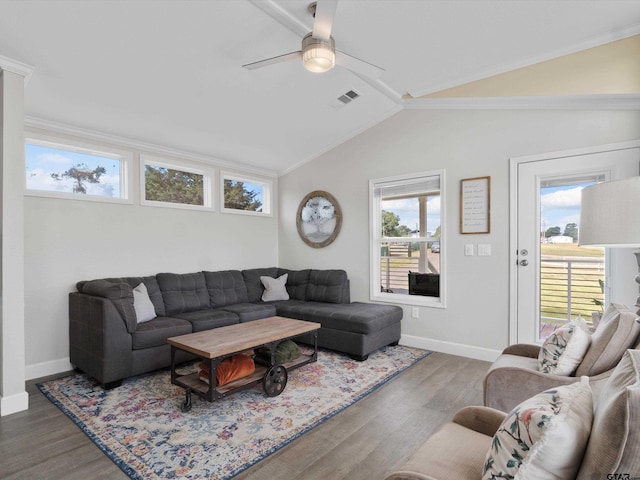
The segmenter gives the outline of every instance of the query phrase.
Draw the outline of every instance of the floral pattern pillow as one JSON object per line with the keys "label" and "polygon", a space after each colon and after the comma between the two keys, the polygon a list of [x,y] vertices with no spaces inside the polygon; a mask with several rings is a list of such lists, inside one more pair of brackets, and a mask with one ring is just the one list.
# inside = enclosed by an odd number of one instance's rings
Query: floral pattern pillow
{"label": "floral pattern pillow", "polygon": [[539,372],[570,376],[576,369],[584,357],[591,343],[591,335],[587,326],[582,317],[578,318],[563,326],[554,331],[544,342],[539,353]]}
{"label": "floral pattern pillow", "polygon": [[574,478],[578,471],[589,438],[593,414],[592,394],[586,376],[578,382],[545,391],[521,403],[509,413],[497,431],[493,438],[491,447],[485,458],[482,480],[520,480],[529,479],[533,480]]}

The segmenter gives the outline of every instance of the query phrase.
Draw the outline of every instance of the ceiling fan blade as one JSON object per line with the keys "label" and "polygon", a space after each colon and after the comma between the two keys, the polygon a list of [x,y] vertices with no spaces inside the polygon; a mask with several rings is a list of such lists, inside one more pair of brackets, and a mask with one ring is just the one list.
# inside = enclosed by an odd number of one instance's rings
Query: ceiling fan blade
{"label": "ceiling fan blade", "polygon": [[244,68],[251,70],[260,68],[287,61],[301,58],[302,53],[301,51],[297,51],[278,56],[247,64],[241,66]]}
{"label": "ceiling fan blade", "polygon": [[331,36],[332,26],[337,6],[337,0],[318,0],[316,6],[314,24],[312,34],[313,38],[320,39],[328,42]]}
{"label": "ceiling fan blade", "polygon": [[346,68],[354,72],[359,73],[373,79],[378,79],[386,70],[382,68],[370,63],[352,56],[341,51],[336,50],[336,64]]}

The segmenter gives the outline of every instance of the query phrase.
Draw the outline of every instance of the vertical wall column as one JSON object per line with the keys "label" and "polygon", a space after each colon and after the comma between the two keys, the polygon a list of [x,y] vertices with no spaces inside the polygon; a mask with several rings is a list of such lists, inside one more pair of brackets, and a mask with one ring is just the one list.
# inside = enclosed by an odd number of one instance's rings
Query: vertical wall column
{"label": "vertical wall column", "polygon": [[24,210],[23,206],[25,161],[24,138],[24,92],[25,76],[6,70],[0,70],[0,249],[1,253],[0,276],[0,417],[28,409],[28,395],[25,388],[25,359],[24,276]]}

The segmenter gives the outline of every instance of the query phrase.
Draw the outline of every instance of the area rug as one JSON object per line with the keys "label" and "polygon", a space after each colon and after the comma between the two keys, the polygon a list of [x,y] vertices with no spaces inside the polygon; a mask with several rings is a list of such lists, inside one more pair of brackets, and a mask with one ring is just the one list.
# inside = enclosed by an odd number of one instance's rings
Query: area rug
{"label": "area rug", "polygon": [[124,380],[121,387],[106,391],[88,376],[77,374],[37,385],[43,394],[58,407],[113,461],[132,479],[229,479],[258,462],[364,397],[430,353],[426,351],[402,346],[384,348],[370,355],[366,362],[358,362],[338,353],[320,349],[317,361],[290,372],[285,390],[278,397],[266,397],[260,386],[233,394],[219,401],[210,403],[193,396],[193,408],[184,414],[180,408],[185,397],[184,390],[171,384],[169,371],[161,371]]}

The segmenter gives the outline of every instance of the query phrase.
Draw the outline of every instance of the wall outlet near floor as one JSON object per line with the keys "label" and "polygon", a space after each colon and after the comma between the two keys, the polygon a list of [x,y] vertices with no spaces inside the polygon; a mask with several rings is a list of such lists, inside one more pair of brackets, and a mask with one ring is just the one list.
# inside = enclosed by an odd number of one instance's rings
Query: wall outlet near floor
{"label": "wall outlet near floor", "polygon": [[411,314],[412,318],[419,318],[419,308],[417,307],[412,307]]}

